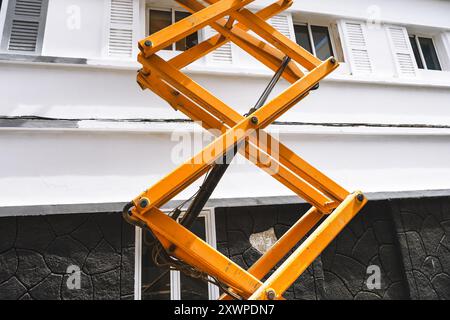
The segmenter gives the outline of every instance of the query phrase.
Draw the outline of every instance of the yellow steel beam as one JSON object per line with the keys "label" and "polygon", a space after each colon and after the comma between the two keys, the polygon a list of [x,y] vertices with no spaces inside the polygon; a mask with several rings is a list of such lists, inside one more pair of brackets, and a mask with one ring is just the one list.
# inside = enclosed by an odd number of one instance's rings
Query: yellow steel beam
{"label": "yellow steel beam", "polygon": [[[230,40],[261,62],[274,71],[278,69],[285,55],[281,52],[266,43],[247,33],[244,25],[237,23],[231,30],[225,26],[230,22],[223,19],[219,19],[210,26],[220,33],[208,39],[176,56],[169,61],[171,65],[178,69],[180,69],[219,47],[223,45]],[[291,2],[278,1],[255,14],[265,20],[280,12],[283,7],[291,4]],[[289,82],[293,83],[303,76],[303,72],[299,69],[295,63],[291,61],[283,75]],[[188,10],[194,13],[200,11],[206,7],[195,0],[178,1]]]}
{"label": "yellow steel beam", "polygon": [[[306,214],[278,241],[276,245],[247,271],[243,269],[188,230],[169,217],[154,206],[147,214],[134,214],[135,218],[145,223],[170,254],[227,284],[232,290],[245,298],[266,300],[271,299],[282,299],[282,294],[300,275],[362,208],[367,201],[360,192],[352,194],[330,215],[316,229],[272,275],[262,284],[258,278],[265,274],[267,269],[277,263],[282,257],[281,253],[289,251],[320,219],[321,215],[313,208]],[[272,296],[267,295],[271,290]]]}
{"label": "yellow steel beam", "polygon": [[[144,59],[141,55],[137,58],[143,65],[147,69],[157,73],[161,77],[190,99],[197,102],[204,107],[211,113],[231,127],[243,119],[243,116],[227,105],[215,97],[192,80],[179,71],[172,67],[162,59],[155,55],[151,58],[154,63],[149,63],[149,59]],[[259,130],[258,134],[263,137],[258,145],[268,154],[272,154],[272,143],[277,145],[279,152],[279,159],[282,164],[306,181],[333,198],[341,201],[348,195],[347,191],[296,154],[283,144],[273,137],[263,131]]]}
{"label": "yellow steel beam", "polygon": [[[332,197],[336,199],[343,199],[348,192],[343,189],[338,187],[336,184],[332,184],[331,193]],[[187,6],[194,6],[196,10],[205,9],[202,5],[193,0],[184,0],[182,1]],[[302,163],[298,157],[293,160],[302,166],[307,165],[306,163]],[[318,188],[322,191],[327,192],[327,188],[323,188],[324,184],[319,184]],[[324,180],[329,180],[324,182],[326,184],[332,182],[331,180],[326,178],[326,176],[323,176]],[[223,118],[224,114],[221,114],[220,118],[226,122],[226,116]],[[315,181],[312,179],[307,175],[306,179],[308,180]],[[273,70],[278,67],[278,65],[272,65]],[[299,165],[295,173],[303,173],[298,170]],[[308,169],[314,169],[314,168],[308,165]],[[291,78],[290,81],[296,80],[295,78]],[[253,47],[257,49],[258,45],[255,45]],[[314,175],[317,173],[313,171],[312,174]],[[318,176],[322,179],[322,174]],[[226,32],[230,30],[222,30]],[[212,23],[213,26],[216,23]],[[232,110],[228,110],[227,114],[228,112]]]}
{"label": "yellow steel beam", "polygon": [[229,127],[225,126],[222,122],[198,106],[174,89],[165,83],[153,74],[149,74],[145,76],[140,72],[137,77],[137,81],[144,87],[151,89],[155,93],[170,104],[174,109],[180,111],[194,121],[200,122],[203,127],[208,130],[211,129],[216,129],[220,130],[222,134],[226,132]]}
{"label": "yellow steel beam", "polygon": [[[283,257],[285,257],[292,248],[322,219],[323,215],[316,208],[312,207],[265,253],[248,269],[248,272],[258,279],[261,279],[269,273]],[[220,299],[227,300],[231,299],[231,296],[227,295],[223,295]]]}
{"label": "yellow steel beam", "polygon": [[225,16],[233,11],[242,7],[254,1],[255,0],[220,0],[215,3],[169,26],[159,31],[140,41],[139,42],[139,47],[146,57],[147,57],[158,51],[198,30],[220,18]]}
{"label": "yellow steel beam", "polygon": [[[145,87],[150,88],[161,97],[166,100],[176,109],[182,112],[195,121],[201,121],[201,125],[207,129],[218,129],[223,134],[228,128],[217,119],[192,102],[177,91],[170,87],[155,76],[154,72],[146,76],[139,72],[138,81]],[[237,150],[241,153],[248,159],[273,177],[296,193],[302,196],[303,192],[297,185],[303,185],[292,172],[286,169],[283,165],[289,163],[283,157],[280,164],[270,153],[271,150],[263,149],[258,145],[258,138],[252,135],[248,137],[251,145],[246,144],[244,148]],[[260,152],[264,152],[270,158],[270,162],[266,161],[263,163],[252,153],[251,148],[255,148]],[[264,133],[261,130],[257,133]]]}
{"label": "yellow steel beam", "polygon": [[[151,203],[151,206],[159,207],[168,201],[207,171],[210,165],[236,144],[254,132],[259,128],[263,128],[280,116],[297,102],[303,94],[307,92],[324,77],[336,68],[336,62],[331,59],[325,61],[314,70],[295,83],[278,96],[262,107],[254,112],[251,116],[243,119],[224,134],[216,139],[199,153],[181,165],[170,174],[161,180],[134,200],[139,212],[148,210],[148,206],[142,207],[138,206],[142,198]],[[323,212],[327,212],[332,208],[333,202],[308,184],[303,183],[298,189],[302,189],[302,197],[309,201],[316,207]],[[183,83],[185,89],[196,91],[191,85],[193,81]],[[154,55],[146,59],[146,63],[156,62],[160,62]],[[197,93],[202,95],[202,91]],[[211,97],[205,96],[206,99]]]}
{"label": "yellow steel beam", "polygon": [[148,214],[142,215],[137,214],[136,217],[145,223],[159,239],[163,245],[171,254],[189,264],[194,266],[200,270],[216,277],[230,286],[241,295],[248,297],[262,284],[260,281],[228,258],[213,248],[204,241],[172,219],[158,209],[153,206]]}
{"label": "yellow steel beam", "polygon": [[325,216],[321,212],[314,207],[313,207],[301,217],[278,241],[262,256],[250,267],[248,271],[257,278],[261,279],[269,273],[279,260],[280,261],[319,221]]}
{"label": "yellow steel beam", "polygon": [[361,192],[355,192],[348,196],[318,227],[283,263],[253,294],[250,299],[266,300],[270,298],[275,299],[281,296],[315,259],[342,230],[361,209],[367,201]]}
{"label": "yellow steel beam", "polygon": [[[310,71],[319,65],[321,61],[305,49],[301,47],[293,41],[287,38],[277,30],[265,21],[247,9],[243,8],[242,10],[230,12],[230,16],[241,22],[265,40],[272,44],[287,55],[302,65]],[[204,0],[208,3],[212,4],[217,2],[217,0]]]}
{"label": "yellow steel beam", "polygon": [[[137,57],[144,67],[139,73],[137,79],[142,88],[149,88],[175,108],[194,120],[202,120],[202,127],[219,129],[222,134],[199,153],[133,200],[134,206],[126,220],[132,223],[147,225],[169,253],[202,271],[219,279],[244,298],[259,299],[281,299],[284,292],[326,247],[365,204],[366,200],[360,192],[351,194],[280,143],[279,154],[273,152],[272,143],[279,143],[261,129],[268,125],[308,94],[310,89],[339,65],[333,57],[323,62],[284,36],[264,21],[282,8],[289,6],[291,1],[280,1],[267,7],[255,14],[244,8],[251,0],[204,0],[210,4],[207,8],[195,0],[176,0],[194,14],[138,42],[142,53]],[[241,268],[159,210],[161,206],[207,171],[211,164],[240,141],[245,142],[245,149],[238,151],[314,206],[264,255],[247,271]],[[283,75],[292,85],[282,93],[247,117],[243,117],[178,70],[230,40],[235,43],[272,69],[276,70],[285,54],[311,71],[306,76],[292,62]],[[167,62],[153,54],[168,45],[198,30],[208,24],[220,33]],[[319,222],[324,213],[328,213],[336,208],[263,284],[260,280]],[[275,171],[250,154],[249,148],[253,145],[277,164]],[[249,28],[277,49],[246,33]],[[228,14],[228,20],[222,18]],[[233,24],[236,19],[240,23]]]}

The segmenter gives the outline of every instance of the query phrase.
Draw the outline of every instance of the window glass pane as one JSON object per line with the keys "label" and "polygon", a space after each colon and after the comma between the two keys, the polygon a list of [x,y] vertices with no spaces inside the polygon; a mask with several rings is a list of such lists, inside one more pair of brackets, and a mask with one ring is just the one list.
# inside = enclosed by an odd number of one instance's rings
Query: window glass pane
{"label": "window glass pane", "polygon": [[[182,39],[177,42],[176,43],[176,50],[183,51],[184,51],[198,44],[198,34],[199,33],[195,32],[186,37],[186,38]],[[179,21],[190,15],[190,13],[177,11],[175,13],[175,22]]]}
{"label": "window glass pane", "polygon": [[157,267],[154,263],[152,257],[152,253],[154,241],[153,237],[149,231],[143,229],[142,234],[142,262],[141,275],[142,279],[141,292],[141,296],[143,300],[170,300],[170,274],[169,269]]}
{"label": "window glass pane", "polygon": [[410,41],[412,47],[416,62],[417,62],[418,68],[423,69],[425,69],[424,68],[421,57],[420,58],[419,48],[418,48],[416,40],[414,36],[410,36],[412,37],[409,37]]}
{"label": "window glass pane", "polygon": [[311,53],[312,53],[312,48],[309,36],[308,29],[306,25],[294,25],[294,29],[295,33],[296,41],[299,45]]}
{"label": "window glass pane", "polygon": [[[149,17],[149,31],[150,35],[170,25],[171,25],[171,13],[170,11],[150,10]],[[163,49],[165,50],[172,50],[172,46],[171,45],[165,48]]]}
{"label": "window glass pane", "polygon": [[419,41],[422,51],[427,68],[431,70],[441,70],[441,68],[433,42],[431,38],[423,38],[419,37]]}
{"label": "window glass pane", "polygon": [[[181,300],[208,300],[208,284],[204,281],[186,276],[184,273],[180,272]],[[206,241],[205,221],[205,217],[199,217],[190,229],[191,233],[192,232],[202,239]]]}
{"label": "window glass pane", "polygon": [[328,27],[315,26],[311,26],[312,35],[317,57],[322,60],[325,60],[331,56],[333,56],[332,46],[331,43]]}

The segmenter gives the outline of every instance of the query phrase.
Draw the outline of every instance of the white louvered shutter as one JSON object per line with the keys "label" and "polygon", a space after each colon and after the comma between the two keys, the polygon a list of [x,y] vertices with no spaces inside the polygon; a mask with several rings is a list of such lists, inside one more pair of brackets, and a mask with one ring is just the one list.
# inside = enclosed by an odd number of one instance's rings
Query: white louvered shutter
{"label": "white louvered shutter", "polygon": [[345,21],[341,21],[340,26],[342,33],[342,37],[344,45],[344,51],[346,56],[346,60],[349,61],[351,70],[353,74],[369,74],[373,72],[373,67],[368,49],[365,25],[363,22]]}
{"label": "white louvered shutter", "polygon": [[396,26],[386,26],[387,33],[390,40],[392,52],[394,57],[395,63],[397,70],[398,76],[411,77],[416,76],[417,65],[415,60],[409,39],[407,31],[404,27]]}
{"label": "white louvered shutter", "polygon": [[[207,63],[211,64],[228,65],[233,63],[233,55],[232,44],[230,41],[225,44],[207,55],[206,60],[207,58]],[[205,39],[208,39],[218,33],[215,30],[209,26],[206,26],[203,31],[204,31]]]}
{"label": "white louvered shutter", "polygon": [[295,40],[293,34],[293,25],[292,20],[290,15],[286,14],[279,14],[281,15],[276,15],[269,19],[268,18],[268,23],[278,31],[290,39]]}
{"label": "white louvered shutter", "polygon": [[23,53],[27,54],[39,54],[42,48],[42,42],[48,3],[48,0],[10,0],[8,8],[7,17],[5,23],[5,34],[2,46],[3,50]]}
{"label": "white louvered shutter", "polygon": [[109,0],[110,3],[109,12],[108,48],[107,54],[112,57],[125,58],[131,58],[135,49],[136,43],[134,33],[137,18],[138,2],[137,0]]}

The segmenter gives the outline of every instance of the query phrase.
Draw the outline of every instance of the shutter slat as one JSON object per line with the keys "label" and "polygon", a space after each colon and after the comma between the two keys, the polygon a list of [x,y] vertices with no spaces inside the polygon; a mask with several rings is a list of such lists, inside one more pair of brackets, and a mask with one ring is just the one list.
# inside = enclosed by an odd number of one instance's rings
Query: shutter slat
{"label": "shutter slat", "polygon": [[289,21],[289,17],[286,15],[276,15],[274,16],[268,20],[268,23],[278,31],[287,37],[287,38],[292,39],[291,30]]}
{"label": "shutter slat", "polygon": [[370,56],[368,49],[364,26],[362,22],[342,21],[341,23],[343,34],[343,39],[346,45],[347,49],[348,59],[350,63],[351,69],[353,74],[369,74],[373,72],[373,68]]}
{"label": "shutter slat", "polygon": [[39,27],[39,22],[35,21],[27,21],[13,20],[12,25],[10,38],[8,46],[8,50],[23,51],[35,51],[37,43]]}
{"label": "shutter slat", "polygon": [[397,69],[398,75],[401,76],[411,77],[416,76],[416,70],[417,68],[415,60],[409,40],[407,32],[405,28],[400,26],[386,26],[387,32],[391,42],[391,46],[393,54]]}
{"label": "shutter slat", "polygon": [[127,58],[132,56],[133,50],[133,31],[135,8],[135,0],[110,0],[110,25],[108,43],[108,54],[111,56]]}
{"label": "shutter slat", "polygon": [[[227,43],[218,48],[209,54],[208,55],[208,61],[213,64],[231,64],[233,63],[233,59],[231,42],[227,42]],[[217,34],[215,30],[208,26],[206,26],[204,31],[207,39]]]}
{"label": "shutter slat", "polygon": [[40,33],[43,32],[43,26],[47,4],[47,0],[10,0],[10,6],[8,11],[9,27],[8,41],[2,48],[9,51],[18,51],[31,53],[35,53],[40,48],[40,44],[38,42]]}
{"label": "shutter slat", "polygon": [[40,17],[42,8],[43,0],[16,0],[15,11],[14,9],[14,14],[17,15],[36,17]]}

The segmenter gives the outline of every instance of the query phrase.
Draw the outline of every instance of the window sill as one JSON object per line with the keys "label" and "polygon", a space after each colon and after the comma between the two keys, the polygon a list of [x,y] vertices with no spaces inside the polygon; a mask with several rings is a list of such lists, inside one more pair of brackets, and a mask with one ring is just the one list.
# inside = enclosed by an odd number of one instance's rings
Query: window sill
{"label": "window sill", "polygon": [[[440,88],[450,88],[450,72],[442,71],[434,71],[433,74],[439,73],[440,77],[435,77],[435,79],[428,78],[420,71],[417,78],[402,78],[374,75],[353,75],[346,73],[348,69],[344,70],[344,72],[331,74],[322,81],[355,83],[366,84],[406,86],[431,87]],[[273,71],[261,68],[247,68],[239,66],[227,65],[223,66],[219,65],[206,65],[202,63],[196,63],[185,68],[184,71],[189,74],[210,75],[249,77],[260,77],[269,78],[273,76]],[[109,60],[100,59],[98,60],[87,60],[88,66],[118,69],[124,69],[137,70],[142,66],[139,63],[131,61]],[[447,77],[441,75],[448,74]]]}
{"label": "window sill", "polygon": [[[174,131],[196,133],[203,133],[205,132],[201,127],[194,123],[180,119],[178,120],[163,121],[159,120],[155,121],[150,120],[136,121],[136,119],[120,120],[110,120],[104,119],[92,120],[72,119],[74,120],[62,119],[45,119],[23,118],[18,117],[1,120],[0,132],[34,132],[38,131],[63,132],[88,132],[93,133],[112,132],[140,134],[158,134],[171,135]],[[411,124],[388,124],[350,123],[295,123],[277,122],[265,129],[269,133],[288,135],[358,135],[381,136],[450,136],[450,126],[441,125]]]}
{"label": "window sill", "polygon": [[0,63],[31,63],[50,64],[54,64],[61,65],[59,64],[68,65],[83,65],[87,64],[87,59],[83,58],[59,57],[48,56],[32,55],[23,54],[7,53],[0,53]]}
{"label": "window sill", "polygon": [[[138,62],[126,59],[95,59],[60,57],[38,56],[4,53],[0,53],[0,63],[9,64],[32,64],[71,67],[79,67],[98,68],[112,70],[130,70],[134,71],[138,70],[141,66]],[[417,78],[398,78],[385,76],[369,75],[352,75],[345,73],[338,73],[330,74],[323,82],[341,82],[365,84],[372,84],[386,86],[411,86],[422,87],[445,88],[450,88],[450,72],[442,71],[434,71],[433,74],[439,73],[439,77],[425,77],[423,70]],[[185,68],[186,73],[190,74],[209,75],[215,75],[237,77],[259,77],[270,78],[273,74],[271,70],[260,68],[246,68],[235,66],[206,65],[201,63],[197,63]]]}
{"label": "window sill", "polygon": [[450,88],[450,75],[447,80],[435,79],[411,78],[383,77],[375,75],[365,75],[333,74],[326,78],[326,81],[347,82],[354,83],[369,84],[373,84],[385,86],[411,86],[422,87],[445,88]]}

